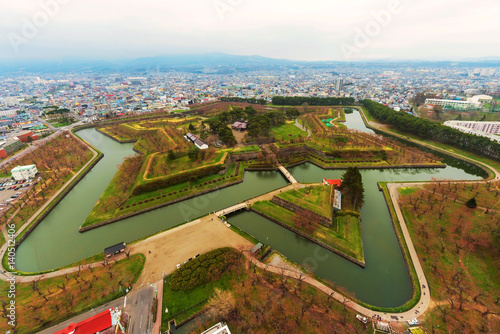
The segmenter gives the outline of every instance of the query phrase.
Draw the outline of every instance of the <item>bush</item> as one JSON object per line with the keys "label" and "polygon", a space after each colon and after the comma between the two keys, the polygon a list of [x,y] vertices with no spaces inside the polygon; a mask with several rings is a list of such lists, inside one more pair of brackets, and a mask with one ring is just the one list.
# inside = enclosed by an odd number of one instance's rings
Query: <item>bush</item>
{"label": "bush", "polygon": [[133,203],[132,206],[136,206],[136,203]]}
{"label": "bush", "polygon": [[138,204],[142,204],[144,202],[140,201],[139,200]]}
{"label": "bush", "polygon": [[465,204],[468,208],[472,208],[472,209],[477,207],[477,202],[474,196],[473,198],[472,198],[465,203]]}

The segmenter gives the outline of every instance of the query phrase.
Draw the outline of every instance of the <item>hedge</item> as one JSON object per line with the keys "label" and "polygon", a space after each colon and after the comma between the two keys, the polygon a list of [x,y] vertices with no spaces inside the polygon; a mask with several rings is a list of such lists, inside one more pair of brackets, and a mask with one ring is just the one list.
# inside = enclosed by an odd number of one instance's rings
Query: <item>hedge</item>
{"label": "hedge", "polygon": [[218,279],[227,268],[238,260],[239,255],[233,248],[221,248],[209,252],[190,260],[184,264],[177,270],[173,274],[170,283],[170,288],[173,290],[189,290],[201,285]]}

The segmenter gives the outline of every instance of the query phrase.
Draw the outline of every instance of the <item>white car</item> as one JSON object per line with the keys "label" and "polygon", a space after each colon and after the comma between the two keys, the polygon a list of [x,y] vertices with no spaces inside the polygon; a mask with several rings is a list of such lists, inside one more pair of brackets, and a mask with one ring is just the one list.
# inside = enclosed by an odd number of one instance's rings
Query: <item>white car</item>
{"label": "white car", "polygon": [[176,266],[178,270],[181,266],[181,264],[178,264]]}

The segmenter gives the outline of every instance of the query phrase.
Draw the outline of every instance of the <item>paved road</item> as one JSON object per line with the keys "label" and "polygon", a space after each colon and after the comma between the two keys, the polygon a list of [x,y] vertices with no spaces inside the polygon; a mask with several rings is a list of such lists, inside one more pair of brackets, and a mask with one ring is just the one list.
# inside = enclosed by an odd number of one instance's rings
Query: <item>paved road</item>
{"label": "paved road", "polygon": [[153,303],[155,295],[155,290],[152,286],[148,285],[136,291],[134,295],[130,294],[130,298],[127,299],[127,303],[125,310],[130,316],[130,323],[128,329],[128,334],[151,334],[153,329],[153,316],[152,312],[153,308]]}
{"label": "paved road", "polygon": [[38,332],[38,334],[50,334],[63,329],[73,323],[77,323],[106,310],[110,308],[118,308],[123,311],[123,310],[131,317],[127,334],[148,334],[152,333],[152,304],[155,292],[153,287],[148,286],[141,289],[135,290],[129,293],[126,297],[126,306],[124,309],[125,297],[120,298],[63,322],[48,329]]}

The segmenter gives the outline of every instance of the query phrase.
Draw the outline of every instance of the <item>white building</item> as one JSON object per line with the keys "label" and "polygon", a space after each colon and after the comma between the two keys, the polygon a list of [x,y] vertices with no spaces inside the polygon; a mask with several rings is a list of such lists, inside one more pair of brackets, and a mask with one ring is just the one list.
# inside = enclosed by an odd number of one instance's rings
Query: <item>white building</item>
{"label": "white building", "polygon": [[467,99],[467,101],[458,100],[436,99],[426,99],[425,103],[428,104],[441,106],[445,108],[449,107],[450,108],[466,110],[475,109],[480,109],[484,103],[489,103],[493,98],[487,95],[476,95]]}
{"label": "white building", "polygon": [[28,165],[26,166],[18,166],[11,170],[12,178],[17,181],[31,179],[35,177],[35,176],[38,172],[36,166],[37,165]]}
{"label": "white building", "polygon": [[462,132],[476,135],[488,138],[493,141],[500,142],[500,136],[494,135],[495,134],[500,134],[500,122],[489,122],[457,121],[445,121],[444,125],[454,128]]}
{"label": "white building", "polygon": [[495,122],[475,121],[445,121],[444,125],[452,127],[462,127],[471,129],[480,132],[487,134],[500,134],[500,122]]}

